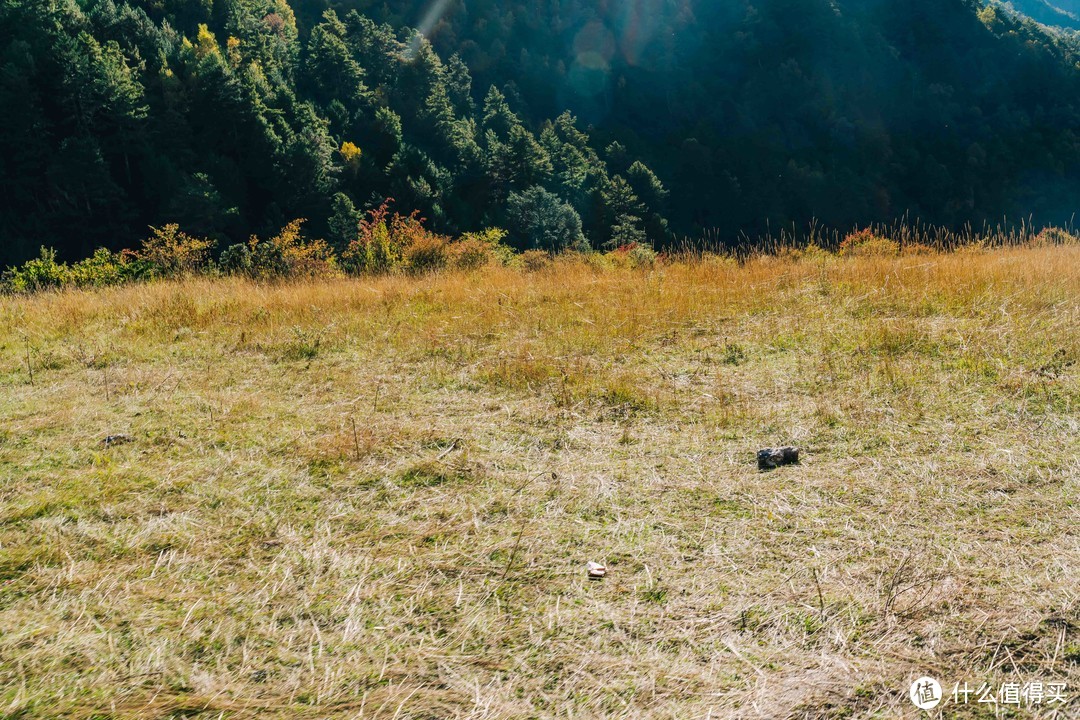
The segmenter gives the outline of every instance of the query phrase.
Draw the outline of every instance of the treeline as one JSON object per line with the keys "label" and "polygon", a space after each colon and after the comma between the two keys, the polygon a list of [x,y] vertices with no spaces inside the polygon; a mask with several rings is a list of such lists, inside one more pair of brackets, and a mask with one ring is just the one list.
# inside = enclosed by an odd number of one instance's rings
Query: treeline
{"label": "treeline", "polygon": [[71,264],[57,258],[56,250],[42,246],[39,256],[0,273],[0,294],[25,294],[51,290],[86,289],[191,277],[239,277],[261,282],[316,280],[394,274],[420,275],[444,271],[467,273],[495,265],[531,273],[578,263],[598,272],[616,269],[647,270],[676,263],[728,264],[763,258],[783,262],[825,262],[844,257],[884,258],[961,251],[979,251],[1004,247],[1043,247],[1080,244],[1080,236],[1071,228],[1049,226],[1038,231],[1027,225],[956,233],[944,228],[902,223],[861,228],[845,235],[816,228],[801,238],[783,232],[748,248],[730,248],[704,243],[687,243],[661,254],[646,244],[629,244],[600,253],[567,246],[559,253],[534,248],[520,253],[505,244],[507,232],[496,227],[455,237],[432,232],[414,212],[405,216],[393,210],[386,201],[358,222],[356,238],[341,250],[305,232],[305,219],[292,220],[271,236],[231,245],[218,252],[213,240],[188,234],[175,224],[152,229],[138,249],[115,252],[101,247],[88,257]]}
{"label": "treeline", "polygon": [[176,224],[223,247],[283,226],[288,218],[307,217],[313,231],[342,253],[355,238],[363,212],[393,197],[400,208],[417,211],[435,231],[452,234],[494,226],[506,228],[513,246],[548,250],[661,243],[670,235],[664,213],[667,191],[651,169],[620,152],[614,168],[569,113],[547,121],[526,122],[496,87],[475,92],[469,69],[459,56],[440,57],[418,32],[378,24],[356,11],[324,13],[302,33],[287,0],[170,0],[162,3],[137,0],[1,0],[0,5],[0,227],[0,266],[31,257],[42,244],[58,249],[62,258],[86,258],[98,246],[116,250],[134,243],[150,225]]}
{"label": "treeline", "polygon": [[[305,219],[294,219],[270,236],[219,248],[215,240],[188,234],[175,223],[153,229],[137,248],[116,252],[102,246],[87,257],[73,263],[62,261],[54,248],[41,247],[38,256],[0,273],[0,293],[26,293],[73,288],[87,289],[200,275],[207,276],[240,276],[259,281],[328,279],[346,276],[397,274],[421,274],[446,270],[471,272],[494,264],[531,271],[549,267],[557,253],[551,249],[532,248],[521,252],[506,244],[507,232],[497,227],[453,237],[431,231],[415,211],[406,215],[394,211],[389,200],[360,219],[348,244],[338,247],[308,234]],[[558,247],[563,255],[579,257],[598,269],[612,267],[635,268],[653,267],[659,256],[649,244],[630,243],[599,253],[582,244]]]}

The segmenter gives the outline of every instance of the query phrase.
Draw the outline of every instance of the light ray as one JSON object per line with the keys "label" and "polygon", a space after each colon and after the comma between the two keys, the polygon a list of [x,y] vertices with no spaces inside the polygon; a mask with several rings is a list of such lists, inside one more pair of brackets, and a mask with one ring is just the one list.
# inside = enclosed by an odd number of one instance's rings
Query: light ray
{"label": "light ray", "polygon": [[406,55],[410,60],[416,58],[422,39],[428,39],[431,33],[445,15],[452,0],[433,0],[417,28],[417,32],[412,38]]}

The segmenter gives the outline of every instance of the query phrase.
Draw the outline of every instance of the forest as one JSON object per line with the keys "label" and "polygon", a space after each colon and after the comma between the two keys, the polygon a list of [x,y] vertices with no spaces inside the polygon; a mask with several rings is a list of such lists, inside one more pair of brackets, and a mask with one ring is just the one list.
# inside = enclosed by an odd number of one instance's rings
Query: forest
{"label": "forest", "polygon": [[174,224],[222,249],[305,218],[305,231],[339,250],[348,246],[365,215],[385,203],[447,235],[500,228],[517,249],[663,247],[705,234],[726,245],[747,241],[779,228],[803,228],[814,222],[842,230],[901,218],[953,228],[1003,223],[1068,224],[1080,199],[1080,46],[1068,32],[1052,32],[1007,8],[964,0],[647,0],[512,2],[449,0],[0,0],[0,249],[0,267],[23,261],[47,245],[69,260],[87,257],[97,248],[130,248],[155,227]]}
{"label": "forest", "polygon": [[1080,30],[1080,0],[1011,0],[1007,5],[1013,10],[1023,14],[1035,21],[1051,27],[1075,30]]}

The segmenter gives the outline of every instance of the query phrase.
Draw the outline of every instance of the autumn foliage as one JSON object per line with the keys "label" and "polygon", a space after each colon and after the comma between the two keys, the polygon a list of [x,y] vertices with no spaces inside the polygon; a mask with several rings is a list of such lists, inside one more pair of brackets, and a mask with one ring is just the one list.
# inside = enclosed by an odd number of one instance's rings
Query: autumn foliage
{"label": "autumn foliage", "polygon": [[180,230],[178,224],[168,224],[161,228],[151,227],[151,236],[142,242],[142,250],[135,253],[138,258],[144,260],[154,267],[157,273],[167,278],[193,272],[204,266],[208,260],[214,243],[209,240],[191,236]]}
{"label": "autumn foliage", "polygon": [[508,233],[498,227],[452,236],[431,231],[417,210],[404,215],[392,209],[393,201],[388,199],[359,219],[349,241],[340,252],[323,239],[308,237],[304,232],[306,219],[294,219],[268,239],[252,236],[248,242],[231,245],[213,258],[214,241],[186,234],[176,223],[153,229],[138,250],[111,251],[101,247],[90,257],[70,265],[59,260],[54,249],[43,247],[39,256],[5,272],[0,280],[0,291],[26,293],[52,289],[101,287],[140,281],[200,274],[245,276],[260,281],[319,279],[361,275],[418,274],[447,271],[466,272],[497,264],[527,272],[545,271],[558,266],[557,257],[601,271],[625,269],[648,272],[670,266],[672,262],[693,257],[702,262],[740,263],[756,256],[772,262],[830,262],[845,258],[883,258],[955,251],[972,251],[1001,246],[1059,246],[1080,244],[1080,237],[1070,228],[1025,229],[1021,231],[955,234],[938,228],[902,225],[866,227],[844,234],[815,233],[809,241],[798,242],[784,235],[747,252],[698,251],[690,247],[674,253],[658,254],[648,244],[630,243],[604,253],[567,249],[561,254],[535,248],[518,253],[506,244]]}
{"label": "autumn foliage", "polygon": [[838,251],[841,256],[894,256],[900,254],[900,244],[870,229],[866,228],[848,234],[840,244]]}
{"label": "autumn foliage", "polygon": [[250,274],[265,279],[278,277],[287,278],[304,278],[329,277],[338,274],[337,261],[332,250],[324,239],[309,240],[303,236],[302,229],[305,219],[295,219],[287,224],[278,234],[267,240],[261,240],[254,235],[248,242],[252,258]]}
{"label": "autumn foliage", "polygon": [[359,223],[357,238],[349,244],[342,257],[342,265],[349,273],[383,273],[401,270],[415,273],[431,271],[451,267],[462,269],[477,269],[500,259],[505,261],[510,253],[501,245],[506,233],[498,229],[490,229],[480,233],[468,233],[457,239],[429,231],[416,210],[405,216],[390,209],[392,200],[387,200],[373,210]]}

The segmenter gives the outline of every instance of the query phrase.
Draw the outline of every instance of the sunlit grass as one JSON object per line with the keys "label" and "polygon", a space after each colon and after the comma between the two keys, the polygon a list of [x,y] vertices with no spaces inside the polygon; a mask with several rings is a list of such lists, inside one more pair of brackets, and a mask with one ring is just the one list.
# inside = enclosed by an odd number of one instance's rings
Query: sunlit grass
{"label": "sunlit grass", "polygon": [[[1078,566],[1080,247],[1063,245],[884,257],[718,260],[660,265],[651,270],[601,269],[571,258],[534,273],[493,267],[475,273],[263,285],[233,279],[202,279],[0,299],[0,713],[23,717],[774,717],[904,716],[910,680],[927,673],[947,681],[1080,680]],[[753,456],[760,446],[791,443],[806,449],[803,465],[760,475]],[[608,565],[608,579],[589,583],[583,566],[591,559]],[[105,447],[103,437],[125,433],[132,442]]]}

